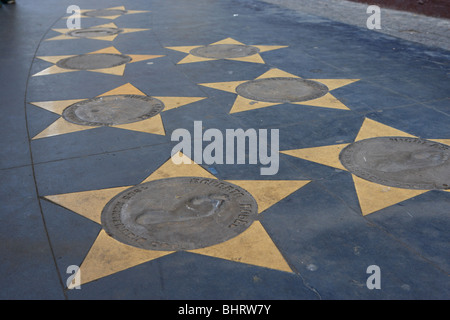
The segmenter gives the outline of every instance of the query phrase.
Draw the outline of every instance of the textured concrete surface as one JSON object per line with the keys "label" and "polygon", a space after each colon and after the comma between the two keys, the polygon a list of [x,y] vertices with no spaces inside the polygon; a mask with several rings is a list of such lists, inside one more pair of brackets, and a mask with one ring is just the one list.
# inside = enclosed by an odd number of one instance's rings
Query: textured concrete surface
{"label": "textured concrete surface", "polygon": [[[437,47],[450,50],[450,19],[442,18],[437,18],[409,12],[390,9],[380,5],[381,13],[381,29],[374,29],[373,31],[411,41],[417,42],[428,46]],[[370,14],[366,13],[368,4],[354,2],[342,0],[260,0],[265,2],[275,4],[295,11],[300,14],[309,14],[344,23],[357,26],[362,28],[366,28],[366,22]]]}
{"label": "textured concrete surface", "polygon": [[[360,19],[360,26],[257,0],[133,0],[79,0],[77,5],[86,10],[104,9],[119,13],[123,5],[128,14],[103,18],[84,17],[82,27],[117,27],[127,30],[114,37],[73,38],[67,35],[67,8],[73,0],[19,0],[15,6],[5,5],[0,9],[0,29],[0,61],[0,178],[0,299],[49,299],[246,300],[293,300],[298,314],[297,300],[376,299],[450,299],[449,218],[450,194],[449,190],[418,190],[391,187],[362,179],[346,169],[339,160],[340,150],[357,141],[378,137],[417,137],[450,145],[449,51],[369,30],[365,26],[365,10],[354,15]],[[110,200],[128,189],[127,199],[148,182],[191,176],[193,183],[228,183],[246,190],[257,203],[258,214],[245,231],[226,241],[193,250],[148,250],[127,245],[108,236],[100,215]],[[200,130],[215,129],[223,133],[228,129],[279,130],[279,168],[273,175],[261,175],[261,163],[194,163],[178,166],[171,159],[171,151],[178,142],[170,138],[175,129],[185,129],[194,136],[195,123],[201,122]],[[164,110],[147,119],[126,124],[89,126],[66,121],[62,113],[76,102],[117,95],[151,96],[164,104]],[[260,101],[240,96],[238,86],[255,80],[277,77],[308,80],[328,89],[306,101]],[[133,60],[118,67],[84,70],[63,69],[56,64],[69,56],[100,53],[129,55]],[[251,46],[258,54],[205,58],[191,53],[193,49],[216,44]],[[373,264],[380,268],[381,289],[367,286]],[[351,15],[342,6],[337,16]],[[72,281],[80,274],[80,290]],[[246,206],[237,218],[245,220]]]}

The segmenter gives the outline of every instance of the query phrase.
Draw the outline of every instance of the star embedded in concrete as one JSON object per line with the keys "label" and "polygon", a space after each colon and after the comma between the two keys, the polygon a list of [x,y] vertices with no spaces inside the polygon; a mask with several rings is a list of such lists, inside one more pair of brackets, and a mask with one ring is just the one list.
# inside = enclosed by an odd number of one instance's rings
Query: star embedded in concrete
{"label": "star embedded in concrete", "polygon": [[217,60],[223,59],[228,60],[258,63],[264,64],[265,63],[259,53],[270,51],[287,47],[288,46],[262,45],[246,45],[231,38],[227,38],[220,41],[204,46],[175,46],[167,47],[165,48],[189,54],[176,64],[182,64],[199,62]]}
{"label": "star embedded in concrete", "polygon": [[65,17],[65,19],[70,18],[100,18],[113,20],[123,15],[142,13],[151,12],[144,10],[128,10],[123,6],[114,7],[105,9],[80,9],[80,15],[72,15],[68,17]]}
{"label": "star embedded in concrete", "polygon": [[86,28],[79,29],[57,28],[51,30],[55,31],[61,34],[59,35],[45,40],[47,41],[62,40],[87,39],[99,40],[108,41],[114,41],[119,34],[125,34],[143,31],[149,30],[151,29],[135,28],[119,28],[113,23],[109,23]]}
{"label": "star embedded in concrete", "polygon": [[[210,246],[198,248],[191,250],[178,250],[193,253],[286,272],[293,272],[259,220],[255,219],[246,230],[231,239]],[[164,256],[176,253],[177,251],[152,250],[144,249],[121,242],[108,235],[103,227],[83,261],[80,267],[82,285],[87,283]],[[44,198],[78,214],[102,226],[102,213],[104,209],[111,200],[124,191],[136,186],[125,186],[104,189],[46,196]],[[258,208],[256,214],[261,213],[304,186],[311,181],[291,180],[232,180],[227,182],[246,190],[255,200]],[[184,177],[214,180],[221,183],[216,177],[195,163],[177,165],[170,159],[137,186],[152,182],[174,178]]]}
{"label": "star embedded in concrete", "polygon": [[[369,181],[351,173],[358,198],[362,215],[367,215],[391,206],[430,191],[431,190],[421,190],[392,187]],[[340,144],[316,147],[281,151],[280,152],[287,155],[346,171],[348,171],[343,165],[339,158],[342,150],[352,143]],[[401,137],[416,138],[415,136],[370,119],[366,118],[363,123],[354,141],[355,142],[378,137]],[[427,139],[442,144],[450,145],[450,139]]]}
{"label": "star embedded in concrete", "polygon": [[31,104],[62,116],[32,139],[38,139],[97,128],[104,126],[160,135],[165,135],[165,131],[161,115],[160,113],[205,99],[204,97],[150,97],[145,94],[129,83],[102,94],[93,99],[82,99],[38,102],[31,102]]}
{"label": "star embedded in concrete", "polygon": [[329,92],[357,81],[359,79],[304,79],[276,68],[269,70],[254,80],[235,81],[211,83],[200,83],[199,85],[215,89],[237,94],[237,97],[229,113],[235,113],[279,105],[285,103],[343,110],[351,110]]}
{"label": "star embedded in concrete", "polygon": [[71,72],[82,71],[87,71],[114,75],[123,76],[127,64],[163,57],[165,55],[153,55],[131,54],[123,54],[112,46],[86,54],[78,55],[42,56],[36,57],[40,59],[54,64],[54,65],[33,75],[34,76],[42,76]]}

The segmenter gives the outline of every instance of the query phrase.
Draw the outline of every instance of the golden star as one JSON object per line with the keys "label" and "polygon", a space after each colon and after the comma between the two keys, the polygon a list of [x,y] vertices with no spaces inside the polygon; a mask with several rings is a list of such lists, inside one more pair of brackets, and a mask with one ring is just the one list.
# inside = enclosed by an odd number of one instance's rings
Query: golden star
{"label": "golden star", "polygon": [[[245,231],[226,241],[207,247],[185,251],[193,253],[286,272],[293,272],[288,264],[265,230],[260,220],[255,220]],[[80,266],[81,280],[83,284],[124,270],[135,266],[177,252],[171,251],[147,250],[122,243],[112,238],[102,229]],[[43,197],[96,223],[101,224],[101,215],[103,209],[109,201],[117,195],[133,186],[111,188],[47,196]],[[291,180],[227,180],[226,182],[234,184],[244,189],[252,195],[258,205],[258,213],[261,213],[304,186],[311,181]],[[218,179],[196,163],[177,165],[170,159],[139,184],[168,178],[185,177],[193,177]],[[179,156],[186,157],[180,153]]]}
{"label": "golden star", "polygon": [[[54,65],[33,75],[34,76],[40,76],[79,71],[86,71],[123,76],[127,64],[157,58],[165,56],[163,55],[123,54],[112,46],[82,55],[72,55],[50,56],[41,56],[36,58],[55,64]],[[88,69],[74,68],[69,68],[61,64],[62,62],[72,58],[77,59],[86,59],[91,58],[98,61],[100,59],[95,59],[97,57],[105,57],[108,56],[114,56],[119,62],[114,61],[114,63],[110,66],[93,67]]]}
{"label": "golden star", "polygon": [[64,19],[71,18],[100,18],[113,20],[123,15],[142,13],[151,12],[144,10],[128,10],[123,6],[114,7],[105,9],[80,9],[80,15],[72,15],[64,18]]}
{"label": "golden star", "polygon": [[[255,100],[255,99],[245,97],[239,94],[236,89],[241,85],[245,85],[253,82],[256,80],[260,80],[273,78],[294,79],[300,79],[302,78],[286,72],[279,69],[273,68],[258,77],[254,80],[232,81],[228,82],[206,83],[198,84],[207,87],[233,93],[238,94],[236,99],[229,113],[235,113],[279,105],[287,102],[285,101],[278,101],[274,102],[276,98],[272,101]],[[357,81],[359,79],[308,79],[307,81],[312,84],[319,84],[322,88],[321,97],[310,99],[303,101],[298,101],[288,102],[298,105],[306,105],[316,107],[328,108],[344,110],[351,110],[345,106],[345,105],[332,95],[329,91],[339,88]]]}
{"label": "golden star", "polygon": [[[178,64],[192,63],[197,62],[217,60],[221,59],[239,61],[257,63],[265,63],[259,53],[265,52],[287,47],[288,46],[275,46],[271,45],[253,46],[246,45],[231,38],[227,38],[206,46],[181,46],[167,47],[165,48],[189,54],[177,63]],[[205,51],[208,49],[216,49],[214,48],[229,49],[228,55],[224,54],[214,57],[214,54],[208,53]],[[202,55],[199,49],[205,50]],[[245,52],[240,54],[236,51]],[[230,53],[234,50],[234,54]]]}
{"label": "golden star", "polygon": [[[83,125],[67,121],[63,116],[64,110],[70,106],[90,99],[76,99],[72,100],[49,101],[39,102],[31,102],[31,104],[62,116],[32,139],[37,139],[92,129],[101,127],[101,125]],[[127,123],[114,125],[107,125],[116,128],[160,135],[165,135],[165,131],[161,115],[159,113],[151,117],[145,119]],[[163,112],[205,99],[204,97],[150,97],[160,101],[163,105],[161,112]],[[129,83],[128,83],[117,88],[97,96],[97,98],[104,97],[133,95],[136,96],[149,97]]]}
{"label": "golden star", "polygon": [[[109,24],[104,24],[82,29],[78,29],[56,28],[51,30],[55,31],[61,34],[60,35],[44,40],[46,41],[63,40],[86,39],[90,39],[108,41],[114,41],[119,34],[124,34],[143,31],[149,30],[151,29],[135,28],[119,28],[113,23],[107,23]],[[94,32],[101,29],[106,29],[106,31],[111,30],[113,34],[108,34],[104,35],[100,34],[97,34]]]}
{"label": "golden star", "polygon": [[[352,173],[352,177],[359,202],[361,211],[363,215],[367,215],[427,192],[431,190],[420,190],[399,188],[387,186],[376,183],[360,178]],[[309,148],[288,150],[280,152],[291,156],[310,161],[342,170],[348,171],[342,164],[339,158],[341,151],[351,143],[324,146]],[[415,136],[380,123],[370,119],[366,118],[363,123],[354,142],[377,137],[405,137],[416,138]],[[450,145],[450,139],[429,139],[429,140],[445,144]]]}

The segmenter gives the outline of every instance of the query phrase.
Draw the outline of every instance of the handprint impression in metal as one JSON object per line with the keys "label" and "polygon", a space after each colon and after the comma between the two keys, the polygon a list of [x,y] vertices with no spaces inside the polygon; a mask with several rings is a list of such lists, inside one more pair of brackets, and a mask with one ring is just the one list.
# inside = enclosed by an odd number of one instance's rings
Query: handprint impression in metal
{"label": "handprint impression in metal", "polygon": [[211,194],[206,196],[195,197],[183,202],[172,211],[160,210],[148,210],[136,217],[136,223],[143,226],[149,226],[163,223],[180,222],[204,218],[218,213],[221,209],[225,201],[228,200],[228,196],[224,194]]}

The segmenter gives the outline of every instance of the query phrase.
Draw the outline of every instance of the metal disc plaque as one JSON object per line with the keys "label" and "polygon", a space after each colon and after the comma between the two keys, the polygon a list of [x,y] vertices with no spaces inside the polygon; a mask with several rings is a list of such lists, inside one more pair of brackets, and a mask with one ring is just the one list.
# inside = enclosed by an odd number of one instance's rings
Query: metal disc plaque
{"label": "metal disc plaque", "polygon": [[130,56],[120,54],[100,53],[95,54],[87,54],[79,55],[63,59],[57,62],[57,66],[63,68],[67,69],[82,70],[92,70],[106,68],[110,68],[125,64],[132,60]]}
{"label": "metal disc plaque", "polygon": [[129,245],[150,250],[191,250],[221,243],[238,235],[247,229],[257,217],[257,205],[255,200],[247,191],[236,185],[220,180],[197,177],[178,177],[147,182],[128,189],[117,195],[104,207],[101,217],[102,226],[107,233],[116,240]]}
{"label": "metal disc plaque", "polygon": [[107,126],[125,124],[144,120],[159,114],[164,108],[164,104],[158,99],[146,96],[134,95],[113,95],[109,96],[99,97],[93,99],[85,100],[78,102],[69,106],[64,110],[62,115],[64,119],[72,123],[89,126]]}
{"label": "metal disc plaque", "polygon": [[99,9],[97,10],[91,10],[83,13],[84,16],[93,17],[105,17],[118,16],[126,14],[127,12],[126,10],[114,9]]}
{"label": "metal disc plaque", "polygon": [[274,77],[254,80],[243,83],[236,87],[236,92],[241,96],[245,98],[258,101],[280,103],[300,102],[318,98],[328,93],[328,88],[322,84],[314,81],[296,78],[282,77]]}
{"label": "metal disc plaque", "polygon": [[192,49],[189,54],[205,58],[217,59],[238,58],[250,56],[255,54],[260,51],[258,48],[250,46],[245,45],[231,44],[218,44],[214,45],[209,45]]}
{"label": "metal disc plaque", "polygon": [[99,37],[110,36],[115,35],[120,33],[124,30],[118,28],[98,27],[92,27],[94,28],[77,29],[73,29],[65,34],[72,37],[81,38]]}
{"label": "metal disc plaque", "polygon": [[340,161],[349,171],[357,176],[370,181],[384,185],[401,188],[414,189],[450,189],[450,147],[446,145],[426,140],[416,138],[400,137],[378,137],[354,142],[342,150],[340,154]]}

